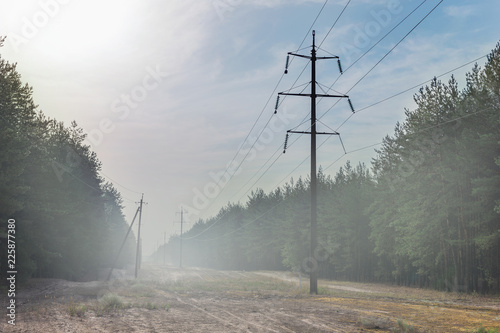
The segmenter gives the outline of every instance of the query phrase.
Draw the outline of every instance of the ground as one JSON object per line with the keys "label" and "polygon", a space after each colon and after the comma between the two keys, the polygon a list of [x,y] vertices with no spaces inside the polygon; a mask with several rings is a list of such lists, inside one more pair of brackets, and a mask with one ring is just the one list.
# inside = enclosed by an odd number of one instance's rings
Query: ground
{"label": "ground", "polygon": [[[430,290],[382,285],[327,281],[319,281],[319,295],[309,295],[308,290],[309,279],[285,272],[263,272],[221,271],[193,268],[177,268],[158,265],[144,264],[138,279],[124,275],[111,281],[75,282],[52,279],[34,279],[16,295],[16,326],[9,325],[4,314],[0,326],[2,332],[69,332],[74,333],[99,332],[338,332],[475,332],[481,327],[500,330],[500,298],[496,296],[486,296],[440,292]],[[3,301],[2,308],[6,309],[7,302]]]}

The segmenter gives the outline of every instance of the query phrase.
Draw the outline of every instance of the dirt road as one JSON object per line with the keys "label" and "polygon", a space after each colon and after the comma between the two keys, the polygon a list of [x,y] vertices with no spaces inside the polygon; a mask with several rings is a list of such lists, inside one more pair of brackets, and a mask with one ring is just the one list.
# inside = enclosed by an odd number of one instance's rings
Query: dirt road
{"label": "dirt road", "polygon": [[182,269],[150,265],[145,265],[138,280],[130,279],[114,280],[110,282],[91,282],[79,283],[60,280],[33,280],[30,288],[22,290],[17,296],[18,307],[16,325],[8,325],[5,317],[1,324],[2,332],[218,332],[402,332],[406,331],[425,332],[472,332],[481,326],[500,329],[500,306],[498,298],[491,298],[381,285],[320,281],[320,295],[312,296],[307,293],[308,280],[302,277],[302,290],[298,289],[299,278],[291,273],[277,272],[235,272],[190,268]]}

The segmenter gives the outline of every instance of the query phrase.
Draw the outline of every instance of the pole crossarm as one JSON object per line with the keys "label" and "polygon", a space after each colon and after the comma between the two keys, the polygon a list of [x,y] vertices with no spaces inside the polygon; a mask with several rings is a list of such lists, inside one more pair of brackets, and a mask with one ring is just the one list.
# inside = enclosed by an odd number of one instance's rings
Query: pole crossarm
{"label": "pole crossarm", "polygon": [[302,54],[297,54],[290,52],[289,51],[288,55],[291,55],[304,58],[309,59],[311,60],[312,58],[311,56],[301,55]]}
{"label": "pole crossarm", "polygon": [[[316,132],[316,134],[321,135],[340,135],[340,133],[336,132],[329,133],[327,132]],[[311,132],[303,131],[292,131],[290,130],[286,132],[288,133],[303,134],[312,134]]]}
{"label": "pole crossarm", "polygon": [[331,56],[327,57],[323,56],[325,57],[316,57],[317,60],[333,59],[339,59],[339,57],[337,56]]}
{"label": "pole crossarm", "polygon": [[[315,94],[316,97],[326,97],[345,98],[349,98],[349,96],[347,95],[339,95],[321,94]],[[298,96],[302,96],[311,97],[312,95],[313,94],[295,93],[289,93],[281,92],[277,94],[279,95]]]}
{"label": "pole crossarm", "polygon": [[[317,57],[316,55],[315,59],[318,60],[335,59],[339,59],[339,57],[337,56],[329,56]],[[312,60],[312,56],[308,56],[294,53],[290,52],[288,52],[288,55],[291,55],[304,58],[311,60]]]}

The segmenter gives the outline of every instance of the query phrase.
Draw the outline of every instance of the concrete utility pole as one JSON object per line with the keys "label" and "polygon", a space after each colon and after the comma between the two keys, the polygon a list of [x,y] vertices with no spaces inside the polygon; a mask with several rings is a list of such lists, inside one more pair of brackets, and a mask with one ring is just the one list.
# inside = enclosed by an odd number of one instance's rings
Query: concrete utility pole
{"label": "concrete utility pole", "polygon": [[181,206],[181,210],[179,214],[180,214],[180,222],[181,226],[180,233],[180,254],[179,267],[182,268],[182,259],[183,241],[183,216],[184,212],[182,207]]}
{"label": "concrete utility pole", "polygon": [[[316,94],[316,61],[326,59],[339,59],[339,56],[323,57],[317,57],[316,53],[315,38],[315,32],[313,29],[312,34],[313,42],[311,52],[311,56],[307,56],[290,52],[288,54],[285,75],[288,71],[289,55],[305,58],[311,60],[311,90],[310,94],[296,93],[287,93],[281,92],[277,95],[306,96],[311,97],[311,131],[287,131],[287,139],[289,133],[311,134],[311,159],[310,163],[311,167],[311,215],[310,230],[311,234],[310,247],[310,256],[314,259],[314,254],[318,245],[317,236],[317,178],[316,155],[316,134],[331,135],[341,135],[337,132],[330,133],[322,132],[317,132],[316,126],[317,122],[316,113],[316,97],[326,97],[349,98],[347,95],[338,95]],[[318,276],[317,264],[310,269],[310,294],[317,294],[317,274]],[[279,96],[275,107],[278,108]],[[341,67],[339,60],[339,68],[342,73]],[[352,109],[352,104],[350,103]],[[285,148],[286,151],[286,143]]]}
{"label": "concrete utility pole", "polygon": [[122,243],[118,252],[111,267],[108,275],[106,279],[106,281],[109,281],[111,277],[113,269],[116,264],[128,237],[133,225],[139,211],[140,207],[138,207],[135,214],[131,224],[129,227],[127,232]]}
{"label": "concrete utility pole", "polygon": [[137,278],[139,269],[140,269],[142,256],[142,247],[140,235],[141,227],[142,210],[143,204],[143,199],[144,195],[143,193],[140,201],[139,214],[138,230],[137,239],[136,259],[135,272],[135,278]]}
{"label": "concrete utility pole", "polygon": [[165,267],[166,263],[166,232],[164,232],[164,236],[163,251],[163,264]]}

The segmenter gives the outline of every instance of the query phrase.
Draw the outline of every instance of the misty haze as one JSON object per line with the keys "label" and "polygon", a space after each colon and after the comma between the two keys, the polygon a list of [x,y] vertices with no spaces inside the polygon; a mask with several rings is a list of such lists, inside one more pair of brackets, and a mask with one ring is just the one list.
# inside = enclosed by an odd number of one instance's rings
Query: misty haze
{"label": "misty haze", "polygon": [[28,0],[0,4],[0,287],[2,311],[0,332],[443,332],[500,333],[500,82],[499,1],[305,0],[110,1]]}

